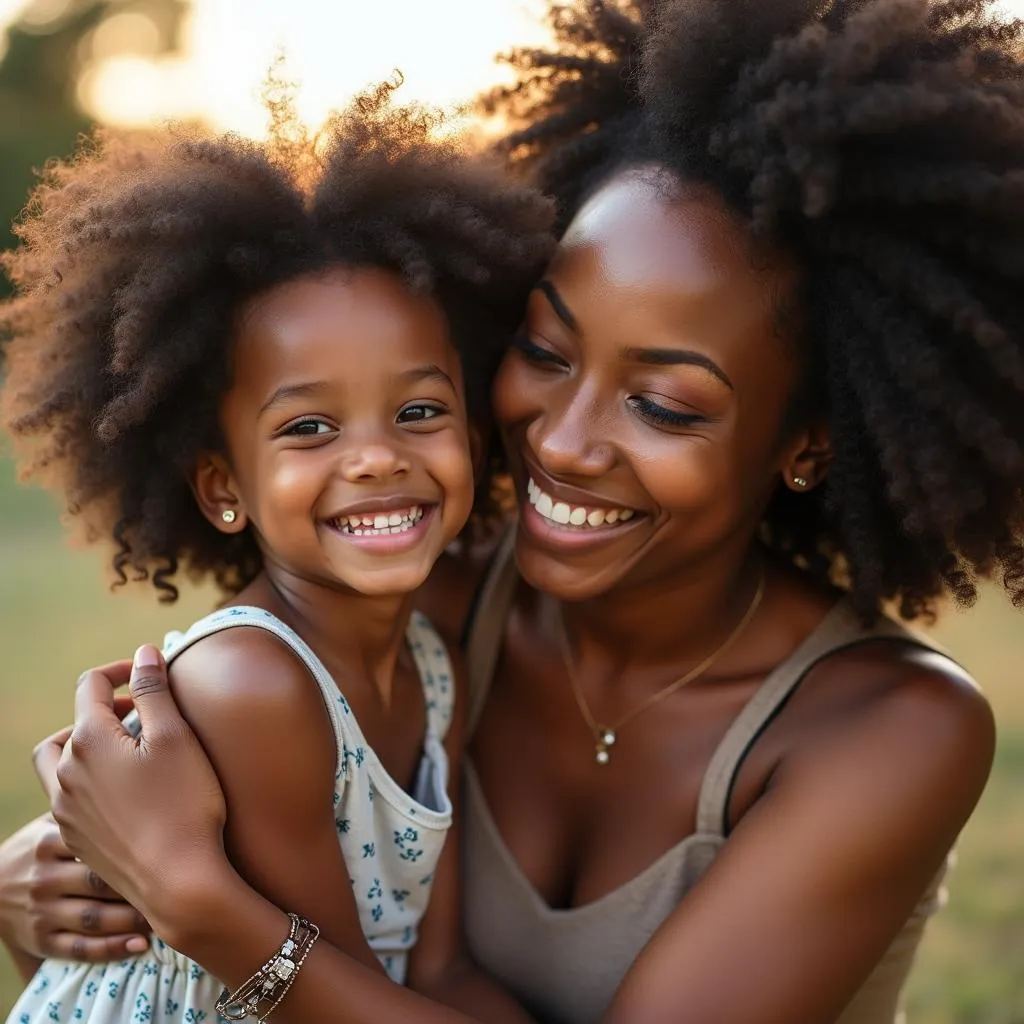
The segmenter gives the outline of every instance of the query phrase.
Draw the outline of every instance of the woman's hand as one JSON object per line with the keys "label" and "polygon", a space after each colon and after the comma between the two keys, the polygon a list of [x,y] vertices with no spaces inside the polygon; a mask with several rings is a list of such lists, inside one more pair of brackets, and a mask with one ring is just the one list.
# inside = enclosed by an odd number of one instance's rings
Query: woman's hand
{"label": "woman's hand", "polygon": [[[162,921],[173,922],[185,909],[184,902],[209,878],[226,865],[221,837],[226,815],[224,797],[217,778],[196,737],[182,717],[169,691],[165,663],[155,647],[140,647],[130,672],[130,690],[142,727],[137,739],[124,728],[115,709],[114,690],[124,683],[123,672],[94,670],[82,676],[76,693],[76,722],[57,764],[51,798],[53,813],[69,850],[88,864],[163,933]],[[36,758],[45,786],[46,769]]]}
{"label": "woman's hand", "polygon": [[53,819],[47,815],[33,820],[0,845],[0,936],[12,950],[37,959],[57,957],[100,962],[143,951],[148,945],[149,924],[92,870],[76,860],[64,843]]}

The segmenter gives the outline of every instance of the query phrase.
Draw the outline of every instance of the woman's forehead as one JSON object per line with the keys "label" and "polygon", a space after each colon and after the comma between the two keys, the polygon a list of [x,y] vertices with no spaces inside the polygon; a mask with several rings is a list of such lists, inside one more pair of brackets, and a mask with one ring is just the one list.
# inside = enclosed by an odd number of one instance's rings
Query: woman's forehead
{"label": "woman's forehead", "polygon": [[711,189],[703,185],[681,186],[662,172],[639,169],[618,174],[591,196],[570,225],[549,270],[550,276],[579,299],[587,292],[608,302],[661,307],[667,317],[676,318],[681,312],[728,315],[739,306],[746,307],[746,316],[771,316],[781,291],[790,287],[794,276],[788,261],[778,257],[766,257],[755,246],[742,219]]}

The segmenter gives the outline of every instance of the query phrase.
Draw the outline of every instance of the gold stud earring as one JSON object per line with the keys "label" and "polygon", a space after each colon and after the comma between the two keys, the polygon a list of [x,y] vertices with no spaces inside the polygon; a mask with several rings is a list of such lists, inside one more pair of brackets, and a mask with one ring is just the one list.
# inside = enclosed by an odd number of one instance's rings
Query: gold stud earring
{"label": "gold stud earring", "polygon": [[793,477],[793,482],[795,486],[801,489],[807,488],[809,484],[808,480],[800,476]]}
{"label": "gold stud earring", "polygon": [[235,510],[231,509],[226,509],[222,511],[221,517],[224,523],[231,524],[235,522],[237,516]]}

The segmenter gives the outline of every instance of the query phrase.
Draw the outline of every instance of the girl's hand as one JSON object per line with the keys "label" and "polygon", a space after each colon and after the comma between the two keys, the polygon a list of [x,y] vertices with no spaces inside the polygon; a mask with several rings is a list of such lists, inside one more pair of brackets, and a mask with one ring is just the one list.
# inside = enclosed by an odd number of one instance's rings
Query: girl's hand
{"label": "girl's hand", "polygon": [[56,786],[51,795],[53,812],[68,848],[116,889],[161,932],[187,910],[187,898],[226,865],[222,840],[226,813],[223,792],[208,759],[170,694],[165,663],[156,648],[146,645],[136,653],[129,686],[141,724],[141,735],[136,739],[123,726],[115,709],[114,690],[125,681],[118,672],[93,670],[80,679],[76,695],[76,722],[55,769]]}

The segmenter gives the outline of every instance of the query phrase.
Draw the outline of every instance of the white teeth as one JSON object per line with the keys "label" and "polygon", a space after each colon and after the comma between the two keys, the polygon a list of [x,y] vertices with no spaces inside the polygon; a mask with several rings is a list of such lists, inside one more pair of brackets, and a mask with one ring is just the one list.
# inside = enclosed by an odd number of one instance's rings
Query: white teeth
{"label": "white teeth", "polygon": [[629,521],[636,513],[631,509],[588,508],[583,506],[572,506],[566,502],[556,501],[541,489],[531,477],[527,482],[527,495],[530,502],[541,516],[560,525],[570,525],[576,527],[588,526],[593,528]]}
{"label": "white teeth", "polygon": [[568,524],[570,520],[571,510],[569,505],[565,503],[559,502],[554,505],[552,510],[551,517],[554,522],[561,524]]}
{"label": "white teeth", "polygon": [[386,534],[402,533],[415,527],[423,517],[421,506],[412,506],[407,512],[398,511],[370,516],[342,516],[335,520],[335,525],[344,532],[357,536],[375,536]]}

